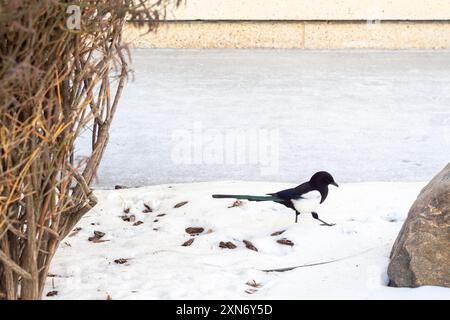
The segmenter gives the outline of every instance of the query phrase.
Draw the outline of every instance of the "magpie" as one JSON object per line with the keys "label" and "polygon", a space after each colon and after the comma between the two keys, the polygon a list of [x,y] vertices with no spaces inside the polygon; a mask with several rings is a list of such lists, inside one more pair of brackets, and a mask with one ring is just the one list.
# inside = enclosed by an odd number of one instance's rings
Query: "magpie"
{"label": "magpie", "polygon": [[309,181],[301,184],[294,188],[284,190],[274,193],[269,193],[265,196],[241,195],[235,195],[215,194],[211,196],[214,198],[227,198],[242,199],[250,201],[270,201],[279,203],[295,211],[295,224],[298,220],[298,215],[303,214],[311,213],[312,217],[320,221],[322,226],[332,226],[336,224],[330,224],[320,219],[316,211],[315,210],[326,200],[328,193],[328,185],[338,186],[331,174],[325,171],[321,171],[314,174]]}

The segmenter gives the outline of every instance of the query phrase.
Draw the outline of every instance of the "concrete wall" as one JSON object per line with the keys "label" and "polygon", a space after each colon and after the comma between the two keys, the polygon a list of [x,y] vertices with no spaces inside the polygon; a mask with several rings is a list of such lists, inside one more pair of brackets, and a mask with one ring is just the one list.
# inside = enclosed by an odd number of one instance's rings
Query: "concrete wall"
{"label": "concrete wall", "polygon": [[280,48],[325,49],[374,48],[383,49],[430,48],[443,49],[450,48],[450,0],[328,0],[220,0],[187,0],[186,4],[174,10],[169,10],[168,22],[162,23],[157,33],[140,35],[144,32],[128,26],[125,36],[135,47],[166,48]]}
{"label": "concrete wall", "polygon": [[362,19],[415,20],[435,20],[450,19],[450,0],[444,0],[186,0],[185,4],[169,13],[168,18],[178,20],[358,20]]}

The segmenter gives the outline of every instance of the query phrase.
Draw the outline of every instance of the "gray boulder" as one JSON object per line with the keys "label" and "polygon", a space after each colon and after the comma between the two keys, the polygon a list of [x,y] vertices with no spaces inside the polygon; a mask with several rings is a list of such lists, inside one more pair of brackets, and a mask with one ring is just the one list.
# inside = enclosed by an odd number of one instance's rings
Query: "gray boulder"
{"label": "gray boulder", "polygon": [[390,281],[389,285],[396,287],[415,287],[427,285],[450,287],[450,162],[439,174],[435,176],[421,192],[411,208],[400,232],[392,248],[388,270],[388,274]]}

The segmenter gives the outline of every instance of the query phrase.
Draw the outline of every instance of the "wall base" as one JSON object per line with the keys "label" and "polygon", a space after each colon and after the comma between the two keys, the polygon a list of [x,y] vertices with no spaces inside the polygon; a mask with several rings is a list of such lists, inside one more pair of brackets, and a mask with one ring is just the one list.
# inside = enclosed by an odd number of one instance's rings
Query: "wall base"
{"label": "wall base", "polygon": [[130,25],[126,26],[125,39],[131,43],[133,47],[142,48],[288,48],[311,49],[450,49],[450,21],[375,21],[371,23],[364,21],[216,21],[194,21],[180,22],[162,22],[157,33],[145,33],[145,28],[138,29]]}

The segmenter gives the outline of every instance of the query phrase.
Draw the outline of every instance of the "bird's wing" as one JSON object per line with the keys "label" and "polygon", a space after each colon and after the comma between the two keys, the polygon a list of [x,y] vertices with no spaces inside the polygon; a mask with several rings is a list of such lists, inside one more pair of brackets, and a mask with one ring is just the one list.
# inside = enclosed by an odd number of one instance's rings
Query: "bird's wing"
{"label": "bird's wing", "polygon": [[294,188],[287,189],[274,193],[268,195],[271,195],[276,196],[282,199],[288,200],[291,199],[295,199],[299,198],[302,194],[306,193],[312,190],[311,187],[308,182],[306,182]]}
{"label": "bird's wing", "polygon": [[276,193],[268,194],[269,195],[275,196],[282,199],[287,199],[298,198],[299,196],[299,194],[297,190],[294,189],[296,188],[290,188],[292,189],[288,189],[277,192]]}
{"label": "bird's wing", "polygon": [[316,190],[311,190],[313,191],[310,191],[301,195],[300,197],[301,199],[305,199],[313,201],[317,201],[320,202],[322,197],[320,192]]}

